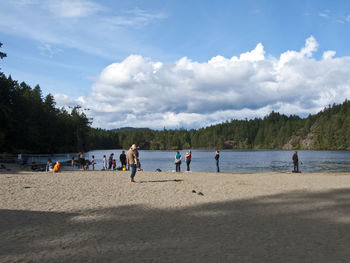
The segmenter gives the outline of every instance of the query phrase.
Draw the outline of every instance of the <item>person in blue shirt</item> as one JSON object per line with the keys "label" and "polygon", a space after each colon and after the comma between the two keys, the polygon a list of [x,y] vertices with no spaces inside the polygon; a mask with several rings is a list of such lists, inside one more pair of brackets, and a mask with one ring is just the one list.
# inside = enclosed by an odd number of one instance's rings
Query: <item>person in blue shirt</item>
{"label": "person in blue shirt", "polygon": [[180,153],[179,152],[178,150],[175,156],[175,160],[176,172],[180,172],[181,160],[182,158]]}

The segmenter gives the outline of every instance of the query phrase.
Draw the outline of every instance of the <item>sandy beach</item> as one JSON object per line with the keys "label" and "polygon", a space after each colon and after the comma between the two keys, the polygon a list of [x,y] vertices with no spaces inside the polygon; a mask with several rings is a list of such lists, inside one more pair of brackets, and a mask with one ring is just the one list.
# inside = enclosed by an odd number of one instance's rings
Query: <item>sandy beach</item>
{"label": "sandy beach", "polygon": [[137,183],[129,183],[129,172],[101,171],[64,171],[58,174],[14,170],[0,173],[0,262],[348,262],[350,257],[350,173],[312,173],[308,174],[276,173],[239,174],[138,172],[135,178]]}

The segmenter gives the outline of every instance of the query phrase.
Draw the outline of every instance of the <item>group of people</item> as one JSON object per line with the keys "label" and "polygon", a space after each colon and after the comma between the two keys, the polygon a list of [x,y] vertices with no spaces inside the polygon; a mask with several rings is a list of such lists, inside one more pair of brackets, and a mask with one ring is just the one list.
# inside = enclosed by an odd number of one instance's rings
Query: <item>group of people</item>
{"label": "group of people", "polygon": [[[131,166],[130,162],[128,162],[127,155],[124,150],[123,150],[119,157],[120,162],[120,166],[118,168],[117,165],[116,159],[114,159],[114,153],[111,153],[107,161],[106,155],[103,155],[102,164],[102,170],[121,170],[125,171],[126,170],[130,170],[130,166]],[[135,146],[134,152],[138,161],[137,163],[137,167],[135,167],[139,170],[141,170],[141,164],[139,160],[139,152],[137,147]]]}
{"label": "group of people", "polygon": [[[131,182],[135,182],[134,178],[137,170],[142,171],[141,166],[141,164],[139,158],[139,153],[138,148],[134,143],[129,149],[127,153],[125,155],[125,151],[122,151],[122,152],[119,157],[121,165],[121,169],[119,170],[131,170],[130,180]],[[114,153],[111,153],[108,160],[108,168],[107,165],[107,160],[105,154],[103,157],[103,170],[115,170],[116,164],[116,162],[114,158]]]}
{"label": "group of people", "polygon": [[80,170],[89,170],[89,167],[91,164],[92,170],[95,170],[95,157],[93,154],[91,157],[91,161],[85,159],[85,157],[84,152],[79,152],[78,155],[78,161],[75,161],[74,156],[73,156],[71,161],[71,165],[74,170],[75,166],[78,166]]}
{"label": "group of people", "polygon": [[[108,159],[107,159],[106,155],[103,155],[102,162],[102,170],[124,170],[128,169],[126,161],[126,155],[124,150],[120,155],[120,160],[121,166],[117,168],[117,163],[115,159],[114,158],[114,153],[111,153]],[[86,160],[84,156],[84,152],[79,152],[78,155],[78,161],[75,161],[74,157],[72,157],[71,165],[73,169],[77,166],[78,166],[80,170],[89,170],[91,164],[91,169],[95,171],[95,163],[96,165],[95,156],[93,155],[91,156],[91,160]]]}
{"label": "group of people", "polygon": [[[117,167],[117,162],[115,158],[114,157],[114,153],[111,153],[108,158],[104,155],[103,154],[102,163],[102,170],[123,170],[123,171],[132,169],[134,163],[136,165],[134,169],[141,170],[141,163],[139,160],[139,154],[138,147],[134,144],[133,144],[130,149],[131,149],[134,156],[137,161],[134,161],[129,155],[129,159],[128,156],[129,150],[127,154],[126,154],[124,150],[121,153],[119,157],[120,164],[121,165]],[[83,170],[89,170],[89,165],[91,165],[92,170],[95,170],[95,165],[96,163],[94,154],[93,156],[92,154],[91,161],[85,160],[83,152],[79,152],[78,155],[78,162],[75,162],[74,157],[72,157],[72,166],[74,169],[74,166],[78,164],[80,169]]]}
{"label": "group of people", "polygon": [[[141,170],[141,164],[139,160],[139,153],[138,148],[134,143],[130,148],[126,154],[123,150],[119,157],[121,166],[117,168],[116,165],[116,161],[114,158],[114,153],[111,153],[107,161],[106,155],[103,155],[102,163],[103,165],[102,170],[131,170],[130,178],[131,182],[135,182],[134,178],[136,174],[137,169]],[[81,165],[81,169],[85,170],[89,170],[89,162],[85,160],[84,153],[80,152],[78,155],[79,164]],[[181,170],[182,157],[179,151],[177,151],[174,160],[176,172],[180,172]],[[52,159],[48,159],[46,171],[51,171],[58,172],[60,169],[60,164],[58,161],[53,168]],[[293,162],[294,166],[293,172],[299,172],[299,162],[297,152],[295,151],[292,157]],[[191,172],[190,165],[192,158],[192,151],[188,151],[185,155],[185,159],[187,168],[187,172]],[[216,165],[216,170],[219,174],[220,170],[219,163],[220,156],[220,152],[221,151],[217,150],[214,157]],[[94,171],[95,169],[95,158],[93,154],[90,162]],[[74,157],[72,159],[72,166],[76,165],[75,164]]]}
{"label": "group of people", "polygon": [[58,161],[57,160],[55,164],[54,165],[51,159],[49,158],[46,165],[46,172],[56,172],[54,173],[60,172],[61,167],[61,163]]}
{"label": "group of people", "polygon": [[[300,173],[299,168],[299,163],[297,151],[295,151],[292,157],[293,165],[293,172],[296,173]],[[180,172],[181,170],[181,165],[182,157],[178,150],[174,158],[176,160],[174,161],[175,165],[175,170],[176,172]],[[185,156],[186,163],[188,173],[190,170],[190,165],[192,156],[192,152],[190,151],[188,151]],[[216,164],[216,170],[219,174],[220,171],[219,162],[220,155],[220,151],[218,150],[217,150],[214,157]]]}
{"label": "group of people", "polygon": [[102,170],[123,170],[129,169],[127,168],[126,157],[125,151],[122,151],[122,152],[119,157],[119,158],[121,165],[119,168],[119,169],[117,167],[117,163],[115,158],[114,160],[114,153],[111,153],[108,159],[108,161],[106,155],[103,155],[102,164]]}
{"label": "group of people", "polygon": [[[175,170],[176,172],[180,172],[181,170],[182,157],[178,150],[174,158],[175,158],[174,164],[175,162]],[[193,152],[190,151],[186,152],[185,159],[187,167],[187,172],[190,172],[190,165],[192,157],[192,153]],[[215,155],[214,158],[216,162],[217,173],[218,172],[220,172],[219,164],[220,152],[217,150]]]}

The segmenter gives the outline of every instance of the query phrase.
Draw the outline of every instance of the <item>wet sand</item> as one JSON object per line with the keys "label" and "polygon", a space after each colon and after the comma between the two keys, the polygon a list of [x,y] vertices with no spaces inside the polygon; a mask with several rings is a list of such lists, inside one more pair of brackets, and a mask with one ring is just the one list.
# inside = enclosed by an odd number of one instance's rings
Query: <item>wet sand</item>
{"label": "wet sand", "polygon": [[348,262],[350,255],[350,173],[314,173],[310,174],[274,173],[240,174],[137,172],[136,183],[130,183],[129,172],[101,171],[64,171],[58,174],[13,170],[6,173],[0,173],[0,262],[285,262]]}

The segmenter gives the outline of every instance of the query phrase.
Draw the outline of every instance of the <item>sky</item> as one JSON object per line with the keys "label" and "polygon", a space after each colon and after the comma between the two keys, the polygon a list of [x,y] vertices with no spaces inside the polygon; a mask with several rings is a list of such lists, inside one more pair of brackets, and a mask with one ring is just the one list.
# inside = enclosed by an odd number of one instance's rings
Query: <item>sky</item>
{"label": "sky", "polygon": [[241,0],[186,0],[131,0],[125,1],[99,0],[0,0],[0,42],[4,44],[0,50],[8,55],[0,62],[1,71],[20,82],[25,82],[33,87],[39,83],[44,97],[48,94],[54,95],[57,107],[80,105],[93,120],[93,127],[109,129],[124,127],[146,127],[156,129],[199,128],[233,119],[247,119],[266,116],[272,111],[304,117],[318,112],[333,103],[341,103],[346,99],[350,99],[350,2],[346,0]]}

